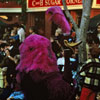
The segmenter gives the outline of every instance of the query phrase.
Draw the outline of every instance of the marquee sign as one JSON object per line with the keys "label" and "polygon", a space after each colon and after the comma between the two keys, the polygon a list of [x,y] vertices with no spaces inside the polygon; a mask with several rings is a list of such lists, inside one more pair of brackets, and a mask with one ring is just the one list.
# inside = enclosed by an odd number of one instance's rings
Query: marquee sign
{"label": "marquee sign", "polygon": [[[27,12],[31,12],[46,11],[49,7],[56,6],[60,6],[63,10],[63,7],[62,0],[26,0],[27,2]],[[21,9],[20,4],[19,6],[16,2],[12,1],[7,1],[9,2],[1,3],[0,1],[0,12],[4,13],[5,11],[5,13],[8,12],[6,13],[13,12],[21,12]],[[69,10],[73,10],[76,9],[74,10],[78,9],[82,9],[82,0],[66,0],[66,5],[67,5]],[[100,0],[93,0],[93,4],[92,8],[99,8],[100,10]],[[88,7],[88,4],[87,5]]]}
{"label": "marquee sign", "polygon": [[[27,5],[28,11],[44,11],[48,9],[49,7],[54,6],[58,6],[63,7],[62,0],[27,0]],[[82,0],[66,0],[66,4],[67,4],[69,9],[82,9]]]}

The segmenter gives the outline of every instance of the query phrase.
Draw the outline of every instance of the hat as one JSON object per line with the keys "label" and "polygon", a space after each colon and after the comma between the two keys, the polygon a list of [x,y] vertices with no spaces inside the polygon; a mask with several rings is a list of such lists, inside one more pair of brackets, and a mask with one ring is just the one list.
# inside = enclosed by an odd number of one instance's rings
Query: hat
{"label": "hat", "polygon": [[64,42],[65,46],[70,48],[74,54],[74,49],[72,49],[82,43],[82,41],[76,42],[70,42],[70,43],[66,40],[64,40]]}
{"label": "hat", "polygon": [[18,40],[19,39],[19,35],[14,35],[16,36],[11,36],[10,39]]}
{"label": "hat", "polygon": [[58,6],[55,6],[48,8],[46,12],[46,15],[51,14],[51,16],[49,16],[48,21],[51,21],[55,23],[60,29],[61,27],[62,32],[65,33],[67,34],[65,35],[70,35],[71,28],[69,23],[64,14],[62,9]]}
{"label": "hat", "polygon": [[57,62],[56,57],[53,51],[52,50],[52,49],[50,41],[46,38],[42,36],[36,34],[32,35],[31,33],[30,37],[29,35],[20,46],[19,51],[20,49],[20,62],[16,69],[20,71],[20,72],[25,71],[23,72],[28,72],[32,70],[40,70],[40,71],[48,73],[49,72],[53,72],[58,71]]}
{"label": "hat", "polygon": [[65,46],[69,47],[73,47],[77,46],[82,43],[82,41],[76,42],[70,42],[69,44],[67,40],[64,40],[64,42]]}
{"label": "hat", "polygon": [[9,46],[9,44],[7,43],[2,43],[0,46],[0,48],[4,48],[5,46]]}
{"label": "hat", "polygon": [[19,27],[19,25],[20,24],[17,23],[13,24],[13,27]]}
{"label": "hat", "polygon": [[57,28],[56,30],[56,34],[57,33],[61,34],[62,32],[61,28]]}

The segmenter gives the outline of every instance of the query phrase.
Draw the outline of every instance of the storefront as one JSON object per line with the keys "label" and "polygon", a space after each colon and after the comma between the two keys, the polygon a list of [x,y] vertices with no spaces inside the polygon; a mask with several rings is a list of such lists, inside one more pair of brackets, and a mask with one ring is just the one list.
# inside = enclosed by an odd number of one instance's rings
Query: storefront
{"label": "storefront", "polygon": [[[36,26],[34,25],[38,26],[38,28],[40,32],[40,34],[44,35],[49,38],[51,35],[52,29],[51,31],[52,23],[50,25],[50,22],[48,23],[45,16],[45,12],[49,7],[54,6],[60,6],[63,10],[62,0],[27,0],[27,17],[26,24],[27,22],[26,27],[27,32],[28,34],[28,30],[30,26]],[[0,15],[4,15],[8,17],[8,20],[4,20],[3,22],[5,22],[7,24],[12,24],[16,22],[21,23],[21,19],[20,21],[21,15],[21,6],[14,2],[12,2],[8,1],[10,2],[0,3]],[[73,18],[76,22],[78,24],[80,23],[82,11],[82,0],[66,0],[66,3],[70,12],[73,17]],[[100,0],[93,0],[93,4],[91,12],[91,18],[96,15],[100,14]]]}
{"label": "storefront", "polygon": [[0,15],[6,16],[9,18],[5,21],[4,22],[8,24],[9,24],[13,23],[18,22],[19,18],[21,14],[21,6],[17,4],[18,3],[11,1],[13,2],[9,2],[7,1],[3,3],[1,1],[0,4]]}
{"label": "storefront", "polygon": [[[43,18],[40,16],[39,15],[39,19],[42,19],[44,23],[41,23],[39,24],[45,27],[45,36],[49,38],[50,37],[52,33],[52,29],[51,26],[52,28],[52,22],[51,25],[49,21],[49,24],[46,20],[44,12],[45,14],[45,12],[49,7],[54,6],[60,6],[63,10],[62,0],[27,0],[27,10],[28,14],[30,11],[32,17],[33,16],[35,15],[32,15],[36,13],[37,12],[38,14],[39,12],[41,16],[43,14],[44,17]],[[79,24],[81,20],[82,10],[82,0],[66,0],[66,3],[70,12],[73,17],[73,19],[77,22],[75,23]],[[91,18],[99,14],[100,14],[100,0],[94,0],[93,3],[91,12],[91,16],[90,16]],[[35,20],[34,23],[35,25]],[[33,13],[32,12],[34,12],[35,13]],[[36,20],[36,17],[35,18]]]}
{"label": "storefront", "polygon": [[[40,27],[41,29],[45,29],[43,30],[45,34],[44,35],[49,38],[51,35],[52,34],[53,34],[55,33],[51,30],[55,27],[52,27],[52,23],[47,21],[45,14],[45,12],[49,7],[56,6],[60,6],[63,10],[63,7],[62,0],[27,0],[27,11],[29,14],[30,12],[32,17],[27,20],[30,20],[31,21],[33,17],[34,19],[34,21],[33,21],[35,25],[38,23],[38,25],[42,25]],[[82,9],[82,0],[66,0],[66,4],[68,5],[68,9],[69,9],[74,19],[75,21],[76,19],[76,14],[75,10],[79,10]],[[36,19],[41,20],[43,21],[40,22],[36,22]],[[40,14],[40,16],[37,16],[36,18],[36,16],[39,12]],[[35,15],[35,19],[34,17]]]}
{"label": "storefront", "polygon": [[6,26],[9,26],[17,22],[17,23],[21,22],[19,21],[21,14],[21,9],[20,5],[19,5],[15,2],[0,2],[0,15],[1,16],[8,17],[7,18],[6,20],[1,18],[1,17],[0,18],[0,36],[1,38],[4,33],[4,30]]}

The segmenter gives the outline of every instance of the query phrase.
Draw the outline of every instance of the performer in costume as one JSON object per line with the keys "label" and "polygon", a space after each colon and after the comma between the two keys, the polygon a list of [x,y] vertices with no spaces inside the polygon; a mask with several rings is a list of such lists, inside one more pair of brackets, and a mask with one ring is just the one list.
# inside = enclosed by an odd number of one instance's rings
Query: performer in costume
{"label": "performer in costume", "polygon": [[[54,53],[51,48],[51,44],[49,40],[46,38],[42,36],[35,34],[33,35],[28,36],[20,46],[20,53],[21,57],[20,62],[16,69],[18,71],[17,76],[17,81],[20,85],[23,92],[25,96],[25,100],[72,100],[73,92],[73,90],[69,83],[64,80],[62,76],[59,72],[57,64],[57,61]],[[63,29],[62,24],[65,28],[64,30],[68,36],[70,33],[70,27],[67,21],[66,21],[64,16],[63,13],[61,13],[61,16],[58,15],[60,14],[57,14],[55,18],[57,17],[57,15],[62,19],[62,21],[61,26],[59,22],[60,21],[55,21],[58,23],[55,23],[60,25]],[[65,46],[71,46],[73,47],[77,44],[71,43],[73,44],[67,43],[66,45],[66,41],[64,42],[63,42]],[[53,7],[53,9],[54,11],[58,9],[59,9],[60,12],[63,12],[61,10],[59,7]],[[64,21],[65,27],[63,24]],[[47,12],[48,14],[48,11]]]}
{"label": "performer in costume", "polygon": [[65,67],[64,70],[65,68],[64,75],[64,79],[71,84],[73,82],[72,78],[71,67],[69,63],[70,63],[69,60],[69,59],[72,55],[74,52],[75,47],[81,43],[81,41],[77,42],[78,43],[72,42],[68,43],[68,38],[71,37],[71,28],[69,24],[69,23],[64,15],[63,11],[62,10],[59,6],[53,6],[55,7],[50,7],[46,12],[47,15],[49,19],[48,20],[48,21],[52,21],[53,22],[57,25],[58,25],[59,29],[60,27],[62,31],[62,34],[61,34],[57,37],[58,41],[61,46],[61,50],[62,48],[65,53],[64,55],[65,57]]}
{"label": "performer in costume", "polygon": [[21,44],[20,49],[21,59],[19,65],[17,67],[18,72],[17,76],[17,80],[21,87],[23,92],[24,92],[26,100],[69,100],[69,99],[71,95],[71,88],[69,84],[62,79],[62,77],[59,72],[58,69],[56,62],[56,58],[55,55],[52,50],[51,47],[50,41],[46,38],[42,36],[38,35],[30,35],[30,36],[26,38],[24,42]]}

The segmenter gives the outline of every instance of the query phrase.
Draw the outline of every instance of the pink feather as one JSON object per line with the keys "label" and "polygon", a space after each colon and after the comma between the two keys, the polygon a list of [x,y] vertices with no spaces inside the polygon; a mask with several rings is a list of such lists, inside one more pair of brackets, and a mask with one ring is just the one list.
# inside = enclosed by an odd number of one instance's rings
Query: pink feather
{"label": "pink feather", "polygon": [[59,6],[55,6],[50,8],[46,11],[46,15],[47,14],[51,13],[52,14],[50,18],[48,19],[52,21],[62,29],[63,33],[67,33],[65,34],[70,35],[70,32],[71,28],[66,18],[63,13],[63,12]]}
{"label": "pink feather", "polygon": [[56,62],[56,58],[54,52],[52,50],[50,41],[46,38],[42,36],[38,35],[30,35],[30,36],[25,39],[25,40],[21,45],[19,49],[20,49],[20,53],[21,57],[20,62],[16,69],[20,71],[20,72],[25,71],[23,72],[28,72],[32,70],[34,70],[34,71],[38,69],[40,69],[42,71],[47,73],[50,72],[58,71],[57,65]]}

